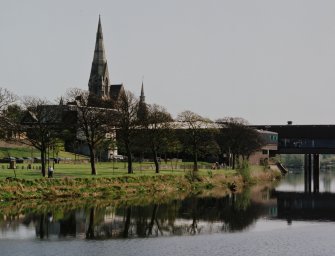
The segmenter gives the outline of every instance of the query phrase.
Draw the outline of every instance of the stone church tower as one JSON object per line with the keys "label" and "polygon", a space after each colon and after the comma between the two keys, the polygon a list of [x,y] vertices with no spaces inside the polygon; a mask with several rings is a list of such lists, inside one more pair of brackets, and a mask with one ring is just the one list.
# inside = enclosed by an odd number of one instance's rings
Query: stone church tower
{"label": "stone church tower", "polygon": [[97,97],[99,99],[105,100],[110,98],[110,82],[107,61],[104,46],[103,40],[103,36],[101,24],[100,15],[99,17],[98,27],[96,37],[96,41],[94,53],[90,76],[88,84],[89,90],[90,95]]}

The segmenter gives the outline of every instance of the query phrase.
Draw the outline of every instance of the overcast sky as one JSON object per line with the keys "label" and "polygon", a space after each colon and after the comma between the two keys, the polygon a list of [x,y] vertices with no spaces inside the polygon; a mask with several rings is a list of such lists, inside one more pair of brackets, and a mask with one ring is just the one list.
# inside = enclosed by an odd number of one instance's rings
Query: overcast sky
{"label": "overcast sky", "polygon": [[335,1],[317,0],[313,1],[303,0],[200,0],[129,0],[83,1],[59,0],[55,1],[41,0],[18,1],[14,0],[0,0],[0,85],[20,95],[34,95],[52,100],[64,94],[67,88],[76,87],[87,89],[95,42],[99,13],[101,17],[111,82],[124,84],[126,88],[139,95],[143,76],[147,102],[163,105],[175,116],[186,109],[213,119],[228,116],[243,117],[253,124],[285,124],[288,119],[297,124],[335,124]]}

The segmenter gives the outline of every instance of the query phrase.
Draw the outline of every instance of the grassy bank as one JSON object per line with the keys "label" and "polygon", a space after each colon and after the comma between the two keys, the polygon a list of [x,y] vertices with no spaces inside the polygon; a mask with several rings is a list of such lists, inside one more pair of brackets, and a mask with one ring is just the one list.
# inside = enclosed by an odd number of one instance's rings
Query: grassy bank
{"label": "grassy bank", "polygon": [[[3,147],[2,148],[0,144],[0,158],[11,157],[15,157],[19,158],[28,157],[34,158],[35,157],[40,157],[40,151],[31,147],[23,147],[25,146],[19,147],[7,147],[9,146]],[[80,155],[76,155],[72,153],[64,151],[60,151],[59,150],[58,157],[62,158],[81,159],[85,160],[84,159],[88,160],[87,156]],[[54,155],[51,151],[50,153],[50,158]]]}
{"label": "grassy bank", "polygon": [[[268,170],[264,171],[262,167],[253,167],[250,171],[251,180],[245,181],[238,171],[230,170],[200,170],[197,180],[192,179],[189,171],[164,171],[160,174],[155,174],[150,170],[143,171],[130,175],[124,173],[111,173],[107,171],[104,173],[101,169],[98,177],[93,177],[88,174],[78,173],[78,169],[58,171],[56,178],[51,179],[45,178],[36,178],[40,176],[39,172],[34,176],[28,175],[27,172],[32,172],[35,170],[17,170],[23,177],[17,178],[9,177],[0,179],[0,200],[4,201],[30,199],[47,199],[47,200],[63,198],[86,199],[97,199],[99,198],[113,200],[130,200],[134,198],[138,201],[145,197],[162,198],[180,194],[200,193],[218,190],[225,193],[230,193],[234,183],[234,190],[242,189],[246,182],[254,183],[259,182],[276,180],[280,177],[280,173],[275,170]],[[23,178],[25,174],[28,178]]]}
{"label": "grassy bank", "polygon": [[[75,178],[92,178],[91,171],[91,167],[89,163],[63,163],[62,160],[60,164],[54,164],[54,178],[61,178],[68,177]],[[12,177],[22,179],[32,179],[41,178],[41,164],[36,163],[31,165],[32,169],[28,169],[28,163],[21,164],[17,164],[16,169],[8,169],[9,164],[0,164],[0,179],[3,178]],[[102,177],[109,178],[127,175],[127,163],[123,162],[102,162],[96,164],[97,174],[95,177]],[[183,175],[192,169],[192,163],[185,162],[181,162],[176,165],[171,166],[170,164],[161,164],[161,173],[164,174]],[[147,162],[143,163],[133,162],[134,176],[141,175],[153,175],[155,172],[155,166],[153,162]],[[211,165],[207,163],[200,163],[200,174],[206,174],[210,169]],[[219,169],[212,172],[221,173],[230,173],[233,171],[226,169]]]}

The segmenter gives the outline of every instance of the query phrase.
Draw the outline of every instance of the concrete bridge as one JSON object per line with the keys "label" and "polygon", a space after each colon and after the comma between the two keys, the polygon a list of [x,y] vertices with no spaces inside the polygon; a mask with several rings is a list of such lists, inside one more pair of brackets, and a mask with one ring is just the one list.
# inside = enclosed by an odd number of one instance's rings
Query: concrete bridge
{"label": "concrete bridge", "polygon": [[273,153],[280,154],[335,154],[335,125],[256,125],[251,127],[261,130],[265,130],[274,132],[278,133],[278,150]]}
{"label": "concrete bridge", "polygon": [[305,172],[305,192],[311,192],[313,183],[313,192],[319,192],[319,173],[320,167],[319,154],[335,154],[335,125],[295,125],[290,124],[286,125],[260,125],[250,126],[254,128],[278,133],[278,149],[269,153],[273,155],[278,154],[304,154],[305,156],[304,166]]}

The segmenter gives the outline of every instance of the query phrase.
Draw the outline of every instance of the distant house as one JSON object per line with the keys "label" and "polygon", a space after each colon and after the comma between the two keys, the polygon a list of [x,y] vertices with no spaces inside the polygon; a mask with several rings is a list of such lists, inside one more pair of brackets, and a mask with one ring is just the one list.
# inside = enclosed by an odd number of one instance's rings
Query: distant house
{"label": "distant house", "polygon": [[277,150],[278,148],[278,133],[269,131],[261,130],[257,130],[260,134],[260,135],[263,140],[264,144],[261,149],[253,153],[249,158],[249,163],[252,164],[257,165],[261,164],[262,165],[268,162],[270,157],[271,155],[272,157],[272,152]]}

